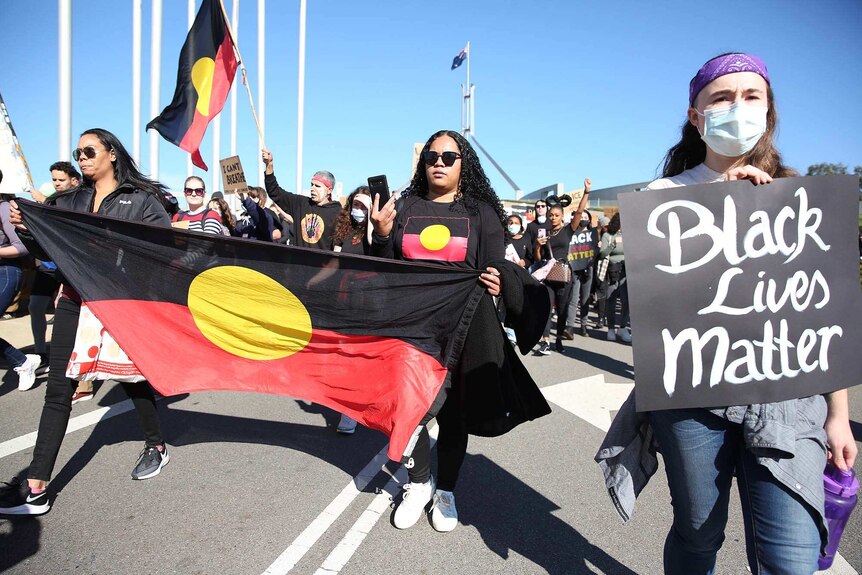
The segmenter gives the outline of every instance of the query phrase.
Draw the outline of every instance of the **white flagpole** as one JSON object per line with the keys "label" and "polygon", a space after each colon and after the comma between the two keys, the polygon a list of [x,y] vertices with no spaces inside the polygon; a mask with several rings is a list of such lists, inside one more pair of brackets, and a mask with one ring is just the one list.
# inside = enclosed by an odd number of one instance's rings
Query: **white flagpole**
{"label": "white flagpole", "polygon": [[[162,8],[162,0],[152,0],[151,45],[150,99],[150,117],[154,118],[160,114],[160,78],[161,56]],[[149,157],[150,177],[157,180],[159,176],[159,151],[160,135],[157,130],[149,130]]]}
{"label": "white flagpole", "polygon": [[466,133],[471,135],[473,131],[472,100],[472,88],[470,82],[470,60],[471,56],[470,43],[468,40],[466,47],[467,56],[466,77],[466,87],[465,98],[469,98],[469,102],[465,102],[466,106],[467,124]]}
{"label": "white flagpole", "polygon": [[71,55],[72,47],[71,39],[72,33],[71,0],[59,0],[58,9],[58,71],[59,105],[58,144],[58,159],[70,159],[72,144],[71,133],[71,117],[72,59]]}
{"label": "white flagpole", "polygon": [[140,166],[141,154],[141,133],[142,129],[141,110],[141,59],[142,37],[142,0],[132,0],[132,24],[133,28],[132,47],[132,121],[133,125],[132,146],[132,156],[136,164]]}
{"label": "white flagpole", "polygon": [[[231,113],[230,130],[230,156],[235,156],[237,153],[237,82],[238,84],[237,76],[235,76],[231,92],[231,100],[230,109]],[[232,9],[232,23],[234,35],[234,40],[238,45],[239,33],[239,6],[240,0],[233,0]]]}
{"label": "white flagpole", "polygon": [[306,24],[306,0],[300,0],[299,39],[298,76],[298,97],[297,120],[297,148],[296,171],[296,186],[293,193],[301,194],[302,186],[303,140],[304,122],[304,98],[305,64]]}
{"label": "white flagpole", "polygon": [[[259,130],[258,151],[256,155],[259,154],[260,149],[264,147],[265,125],[265,4],[265,0],[258,0],[258,20],[257,24],[258,40],[257,53],[258,65],[258,95],[259,111],[258,118]],[[258,186],[264,186],[264,169],[262,163],[258,161]]]}
{"label": "white flagpole", "polygon": [[[187,5],[187,12],[188,30],[190,31],[194,21],[195,17],[195,0],[188,0]],[[186,172],[187,178],[193,174],[194,167],[190,156],[192,155],[188,154],[186,160]]]}

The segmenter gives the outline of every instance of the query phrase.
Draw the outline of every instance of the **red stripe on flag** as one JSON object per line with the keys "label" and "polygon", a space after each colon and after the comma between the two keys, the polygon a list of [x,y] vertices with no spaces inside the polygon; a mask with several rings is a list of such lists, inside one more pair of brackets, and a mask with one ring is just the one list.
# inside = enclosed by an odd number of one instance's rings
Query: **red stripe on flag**
{"label": "red stripe on flag", "polygon": [[226,32],[225,37],[216,54],[210,98],[209,114],[205,116],[196,109],[192,123],[183,137],[179,145],[180,148],[192,154],[192,161],[194,165],[204,170],[208,169],[199,152],[200,144],[210,121],[222,111],[231,87],[238,66],[230,36]]}
{"label": "red stripe on flag", "polygon": [[[444,382],[447,371],[437,360],[403,340],[374,336],[355,336],[314,328],[309,344],[301,351],[282,359],[253,360],[229,353],[206,339],[196,325],[188,308],[179,304],[133,300],[100,300],[87,304],[155,388],[164,395],[206,391],[238,391],[277,394],[311,401],[342,412],[371,428],[381,431],[390,437],[388,456],[395,461],[400,459],[418,423],[427,412]],[[167,339],[150,334],[169,334],[170,348],[166,344]]]}
{"label": "red stripe on flag", "polygon": [[407,258],[411,260],[429,260],[453,262],[461,262],[466,260],[468,241],[467,237],[456,236],[452,236],[444,247],[438,250],[431,250],[422,245],[419,234],[404,234],[402,237],[402,254]]}

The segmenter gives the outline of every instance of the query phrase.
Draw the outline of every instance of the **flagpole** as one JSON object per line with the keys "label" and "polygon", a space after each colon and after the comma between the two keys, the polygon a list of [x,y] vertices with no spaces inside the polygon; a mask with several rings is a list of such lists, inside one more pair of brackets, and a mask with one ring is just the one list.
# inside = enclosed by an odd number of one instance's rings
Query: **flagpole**
{"label": "flagpole", "polygon": [[[162,0],[152,0],[151,45],[151,59],[150,64],[151,68],[150,81],[150,117],[157,117],[160,112],[160,76],[161,54],[162,8]],[[160,135],[155,129],[149,132],[149,157],[150,177],[157,180],[159,176],[159,151]]]}
{"label": "flagpole", "polygon": [[[221,8],[229,35],[230,35],[236,56],[242,75],[243,82],[246,86],[253,116],[261,142],[263,141],[263,132],[256,112],[252,95],[247,79],[247,75],[243,60],[236,41],[232,27],[222,0],[217,0]],[[261,95],[261,100],[264,98]]]}
{"label": "flagpole", "polygon": [[298,74],[298,96],[297,119],[297,146],[296,169],[296,185],[294,193],[301,194],[302,186],[303,140],[304,128],[304,99],[305,65],[306,25],[306,0],[300,0],[299,39]]}
{"label": "flagpole", "polygon": [[[235,156],[237,152],[237,96],[235,88],[237,83],[236,76],[233,82],[233,87],[231,91],[231,103],[230,108],[231,112],[230,131],[230,156]],[[238,42],[239,26],[239,6],[240,0],[233,0],[232,7],[232,25]]]}
{"label": "flagpole", "polygon": [[58,135],[58,159],[69,159],[71,152],[71,111],[72,59],[71,54],[72,46],[71,42],[72,30],[71,0],[59,0],[58,11],[58,52],[59,116]]}
{"label": "flagpole", "polygon": [[466,77],[465,105],[466,109],[467,125],[466,130],[467,134],[471,134],[473,121],[472,114],[472,104],[470,99],[471,97],[470,70],[470,57],[471,59],[470,41],[468,40],[466,47],[467,56]]}
{"label": "flagpole", "polygon": [[[188,0],[187,5],[187,13],[188,31],[191,31],[194,22],[195,16],[195,0]],[[191,154],[186,155],[186,174],[187,178],[193,175],[194,166],[191,158]]]}
{"label": "flagpole", "polygon": [[132,24],[133,28],[132,47],[132,120],[133,124],[132,147],[132,156],[136,164],[140,165],[142,120],[141,119],[141,59],[142,37],[142,0],[132,0]]}

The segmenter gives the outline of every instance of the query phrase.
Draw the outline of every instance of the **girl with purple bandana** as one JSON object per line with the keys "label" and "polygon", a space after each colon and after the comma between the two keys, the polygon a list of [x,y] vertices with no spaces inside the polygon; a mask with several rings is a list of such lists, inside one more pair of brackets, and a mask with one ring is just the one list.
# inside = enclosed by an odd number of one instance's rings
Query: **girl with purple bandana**
{"label": "girl with purple bandana", "polygon": [[[663,550],[665,574],[714,574],[717,553],[724,539],[732,479],[736,475],[743,511],[748,561],[752,575],[814,573],[825,533],[822,472],[828,456],[840,470],[853,466],[857,449],[849,424],[847,389],[829,394],[764,405],[703,409],[677,409],[650,413],[650,423],[663,455],[675,516]],[[667,152],[662,177],[647,187],[653,189],[746,179],[757,185],[768,184],[773,178],[797,176],[796,171],[784,166],[773,141],[778,123],[769,76],[763,60],[749,54],[728,53],[709,60],[693,78],[689,87],[689,107],[680,142]],[[756,427],[757,442],[746,433]],[[778,446],[783,442],[790,445],[786,450]]]}

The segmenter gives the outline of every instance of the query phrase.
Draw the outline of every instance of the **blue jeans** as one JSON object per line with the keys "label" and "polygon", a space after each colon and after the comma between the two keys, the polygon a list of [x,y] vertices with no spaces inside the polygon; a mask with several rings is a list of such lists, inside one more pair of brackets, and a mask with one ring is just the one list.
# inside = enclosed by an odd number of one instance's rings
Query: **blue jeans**
{"label": "blue jeans", "polygon": [[753,575],[809,575],[816,570],[821,541],[815,512],[770,473],[745,446],[741,426],[723,419],[704,409],[678,409],[650,413],[651,423],[663,457],[672,499],[674,519],[664,547],[664,567],[666,575],[714,575],[717,551],[723,544],[732,478],[736,473],[743,514],[748,564]]}
{"label": "blue jeans", "polygon": [[[23,272],[20,267],[12,265],[0,265],[0,315],[2,315],[11,304],[20,288],[23,280]],[[0,338],[0,348],[9,367],[14,368],[21,366],[26,360],[25,355],[20,351],[9,343],[4,339]]]}

